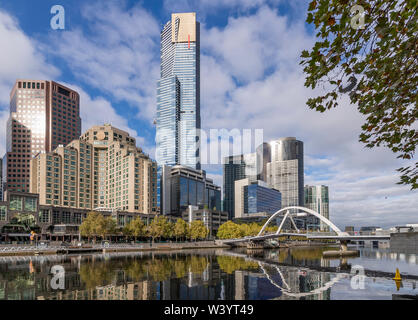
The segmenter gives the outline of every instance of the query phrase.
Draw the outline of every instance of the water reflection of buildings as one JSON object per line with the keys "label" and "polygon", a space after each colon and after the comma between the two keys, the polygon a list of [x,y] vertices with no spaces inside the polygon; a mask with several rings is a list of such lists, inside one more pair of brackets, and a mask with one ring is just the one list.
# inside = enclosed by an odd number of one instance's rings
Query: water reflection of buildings
{"label": "water reflection of buildings", "polygon": [[[222,262],[217,255],[212,254],[202,255],[156,255],[151,256],[127,256],[113,257],[105,255],[72,256],[68,257],[35,257],[29,260],[27,258],[11,260],[7,263],[0,263],[0,300],[21,300],[25,299],[52,300],[203,300],[263,299],[288,298],[285,294],[271,284],[256,268],[249,271],[239,271],[245,260],[239,261],[237,267],[230,268],[229,260]],[[306,280],[298,272],[286,269],[281,276],[273,273],[270,278],[282,286],[285,281],[295,292],[305,292],[327,280],[315,277],[320,277],[321,273],[310,274]],[[53,290],[50,284],[53,276],[50,272],[52,265],[62,265],[65,270],[65,290]],[[326,299],[326,296],[315,295],[315,299]],[[179,270],[175,271],[175,262],[179,262]],[[232,264],[237,261],[232,259]]]}
{"label": "water reflection of buildings", "polygon": [[[296,250],[267,251],[260,257],[253,257],[237,252],[228,251],[224,252],[199,250],[190,254],[180,253],[149,253],[66,256],[12,257],[0,257],[0,300],[42,299],[89,300],[216,300],[222,299],[233,300],[281,299],[330,299],[332,285],[338,281],[341,274],[334,274],[323,271],[330,267],[330,260],[324,260],[320,251],[312,248],[308,251],[301,248]],[[416,255],[406,255],[387,252],[367,252],[363,256],[374,260],[385,259],[404,260],[415,266],[417,259]],[[65,290],[53,290],[50,284],[53,276],[50,272],[53,265],[61,265],[66,269]],[[267,263],[274,260],[278,265]]]}
{"label": "water reflection of buildings", "polygon": [[168,300],[204,300],[233,299],[234,293],[234,282],[233,275],[226,274],[220,267],[216,260],[218,258],[214,255],[205,257],[207,258],[207,264],[203,272],[194,272],[189,268],[183,278],[168,279],[160,283],[160,289],[157,295],[157,299]]}
{"label": "water reflection of buildings", "polygon": [[[321,300],[326,300],[330,299],[331,287],[321,292],[303,297],[297,297],[287,294],[288,291],[294,293],[307,293],[322,287],[329,281],[331,277],[329,273],[317,272],[311,272],[307,273],[296,269],[291,271],[287,268],[280,274],[271,270],[270,279],[266,278],[263,274],[244,271],[235,271],[235,300],[246,300],[275,299],[283,300],[298,299]],[[285,290],[288,286],[290,290]],[[277,286],[272,283],[273,281]]]}
{"label": "water reflection of buildings", "polygon": [[120,285],[109,285],[102,287],[97,287],[97,300],[152,300],[155,295],[155,285],[150,281],[147,280],[134,283],[128,283]]}
{"label": "water reflection of buildings", "polygon": [[[153,254],[154,260],[150,257],[133,257],[121,256],[116,259],[102,255],[76,256],[63,258],[41,259],[35,259],[31,262],[26,259],[17,259],[6,264],[0,262],[0,300],[101,300],[158,300],[162,299],[187,300],[203,299],[215,300],[220,297],[223,289],[225,299],[232,299],[234,287],[232,275],[228,275],[219,268],[215,255],[208,255],[198,256],[194,255],[166,256]],[[62,265],[65,270],[65,290],[53,290],[50,284],[53,276],[50,272],[52,265]],[[172,264],[174,260],[180,263],[180,273],[176,275]],[[140,269],[145,265],[155,269]],[[167,268],[162,265],[168,261]]]}

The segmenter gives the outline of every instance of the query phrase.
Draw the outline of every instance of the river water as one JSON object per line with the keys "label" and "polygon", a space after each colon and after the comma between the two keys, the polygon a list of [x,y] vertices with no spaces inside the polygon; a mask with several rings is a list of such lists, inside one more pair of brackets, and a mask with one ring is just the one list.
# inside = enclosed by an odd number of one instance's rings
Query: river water
{"label": "river water", "polygon": [[[360,256],[343,260],[337,259],[322,259],[322,251],[327,248],[304,247],[287,249],[258,251],[207,249],[172,252],[148,252],[127,254],[121,253],[85,255],[17,257],[0,257],[0,300],[32,300],[36,299],[81,300],[159,300],[163,299],[204,300],[312,299],[316,300],[355,299],[394,299],[407,295],[418,295],[418,255],[392,252],[388,249],[360,248]],[[398,267],[404,280],[397,285],[392,278]]]}

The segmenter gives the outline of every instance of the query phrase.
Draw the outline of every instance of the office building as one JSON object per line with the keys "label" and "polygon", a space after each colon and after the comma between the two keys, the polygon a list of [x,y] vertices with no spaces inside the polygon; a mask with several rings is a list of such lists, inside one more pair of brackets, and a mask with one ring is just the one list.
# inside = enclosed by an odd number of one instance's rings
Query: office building
{"label": "office building", "polygon": [[269,186],[281,192],[282,200],[282,207],[295,206],[304,206],[304,171],[303,148],[303,142],[297,140],[293,137],[279,139],[270,143],[271,151],[271,162],[267,164],[267,182]]}
{"label": "office building", "polygon": [[196,13],[175,13],[164,26],[161,35],[161,52],[160,79],[157,84],[157,108],[156,131],[156,159],[159,165],[183,165],[196,169],[200,169],[199,141],[201,124],[200,115],[200,24],[196,20]]}
{"label": "office building", "polygon": [[7,124],[7,133],[6,154],[3,160],[6,182],[5,190],[29,192],[29,163],[31,158],[41,152],[49,152],[55,149],[60,144],[67,144],[80,136],[81,126],[79,103],[79,93],[53,81],[27,80],[20,79],[16,81],[10,95],[10,114]]}
{"label": "office building", "polygon": [[[328,186],[320,185],[315,186],[305,186],[304,191],[305,189],[305,207],[311,209],[320,214],[329,220],[329,195]],[[322,222],[317,218],[313,216],[308,216],[307,221],[307,228],[309,229],[310,227],[315,229],[319,228],[322,231],[328,231],[328,226]]]}
{"label": "office building", "polygon": [[[48,240],[70,241],[71,240],[79,239],[79,227],[84,219],[87,217],[91,209],[52,205],[46,205],[40,204],[39,195],[31,193],[25,193],[13,191],[7,191],[5,194],[5,201],[0,202],[0,241],[19,240],[23,240],[27,241],[29,236],[29,228],[35,230],[39,239]],[[122,228],[135,218],[139,217],[143,220],[144,224],[148,225],[156,215],[116,210],[100,210],[101,214],[106,217],[112,216],[116,221],[118,227]],[[24,220],[24,224],[20,223]]]}
{"label": "office building", "polygon": [[251,182],[249,178],[235,181],[235,206],[234,219],[240,219],[254,214],[263,213],[270,215],[281,209],[281,194],[279,191],[269,187],[265,182],[259,180]]}
{"label": "office building", "polygon": [[213,183],[213,180],[206,177],[206,172],[202,170],[198,170],[188,167],[178,165],[173,167],[167,166],[163,166],[163,178],[161,204],[161,214],[181,217],[183,212],[189,208],[189,206],[193,206],[197,209],[207,209],[215,211],[220,211],[221,207],[221,188]]}
{"label": "office building", "polygon": [[247,178],[251,181],[257,181],[257,154],[255,153],[225,157],[223,165],[223,196],[224,206],[223,210],[228,212],[228,216],[230,220],[233,219],[235,212],[235,181],[240,180]]}
{"label": "office building", "polygon": [[267,164],[271,162],[271,147],[269,143],[264,142],[259,146],[257,147],[256,152],[256,161],[257,179],[262,181],[267,182]]}
{"label": "office building", "polygon": [[215,210],[211,210],[206,208],[202,209],[198,209],[198,207],[189,206],[189,208],[182,212],[182,219],[191,224],[194,221],[202,221],[205,226],[209,231],[209,237],[212,238],[216,236],[220,226],[224,223],[228,221],[228,217],[227,212],[222,211],[219,209]]}
{"label": "office building", "polygon": [[3,181],[3,160],[4,159],[0,158],[0,201],[4,200],[3,199],[3,190],[4,186]]}
{"label": "office building", "polygon": [[31,162],[31,177],[30,190],[34,193],[40,193],[40,204],[55,205],[89,209],[100,208],[142,213],[155,213],[157,205],[156,192],[157,184],[156,180],[157,172],[156,162],[143,152],[141,148],[136,147],[136,141],[126,132],[106,124],[102,126],[95,126],[85,132],[78,140],[74,140],[66,146],[61,145],[52,152],[38,154]]}
{"label": "office building", "polygon": [[375,226],[362,226],[359,231],[360,235],[373,235],[375,234],[377,229],[381,229],[381,227]]}

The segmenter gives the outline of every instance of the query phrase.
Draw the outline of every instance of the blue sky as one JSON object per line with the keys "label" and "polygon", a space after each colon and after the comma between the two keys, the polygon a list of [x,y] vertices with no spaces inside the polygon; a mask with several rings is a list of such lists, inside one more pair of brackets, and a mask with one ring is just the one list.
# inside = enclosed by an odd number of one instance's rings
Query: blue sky
{"label": "blue sky", "polygon": [[[207,129],[263,129],[266,141],[285,136],[294,136],[305,142],[305,184],[325,184],[330,186],[331,219],[339,225],[388,225],[418,222],[418,195],[407,187],[396,185],[398,179],[395,169],[403,165],[392,153],[384,149],[367,150],[357,141],[363,119],[348,101],[347,97],[343,97],[340,108],[321,114],[309,110],[305,104],[307,98],[315,93],[303,87],[304,77],[299,64],[300,51],[312,46],[315,40],[311,27],[304,23],[308,1],[304,0],[213,0],[85,1],[81,0],[53,1],[14,0],[0,2],[0,124],[0,154],[5,152],[5,122],[8,116],[9,93],[16,78],[54,79],[80,91],[83,131],[92,125],[108,122],[129,132],[137,138],[137,144],[153,157],[155,152],[154,129],[156,81],[159,75],[159,33],[163,24],[169,20],[172,12],[196,12],[201,25],[201,90],[202,128]],[[57,3],[65,7],[65,30],[52,30],[50,26],[50,8]],[[213,165],[205,167],[218,184],[222,184],[222,172],[220,166]]]}

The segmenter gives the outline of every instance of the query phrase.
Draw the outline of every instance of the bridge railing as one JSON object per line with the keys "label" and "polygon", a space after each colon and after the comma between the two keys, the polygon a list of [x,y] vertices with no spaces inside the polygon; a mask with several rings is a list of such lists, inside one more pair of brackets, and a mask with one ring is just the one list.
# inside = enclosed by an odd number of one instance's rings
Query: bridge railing
{"label": "bridge railing", "polygon": [[308,237],[323,236],[334,236],[338,235],[334,232],[310,232],[312,231],[306,233],[307,238]]}

